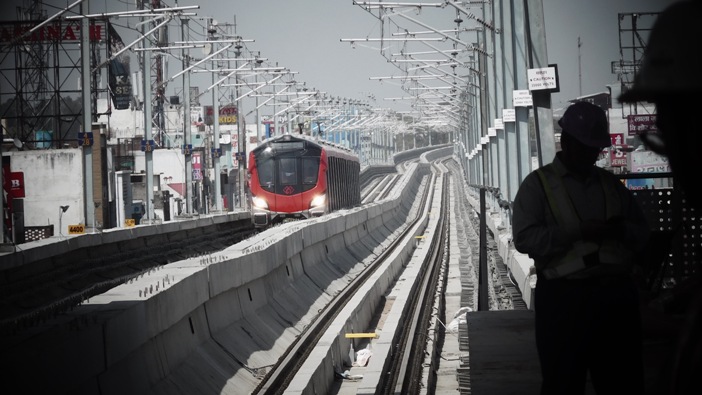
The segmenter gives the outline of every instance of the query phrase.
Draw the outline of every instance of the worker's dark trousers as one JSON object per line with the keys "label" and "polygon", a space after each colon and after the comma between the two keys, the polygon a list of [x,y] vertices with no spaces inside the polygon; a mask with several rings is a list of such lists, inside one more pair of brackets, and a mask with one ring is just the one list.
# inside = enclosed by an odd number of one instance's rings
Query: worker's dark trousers
{"label": "worker's dark trousers", "polygon": [[644,390],[642,351],[642,331],[637,288],[632,280],[627,277],[603,280],[568,280],[564,279],[546,280],[539,276],[535,293],[535,320],[536,342],[540,360],[543,380],[541,394],[584,394],[588,369],[597,394],[642,394]]}

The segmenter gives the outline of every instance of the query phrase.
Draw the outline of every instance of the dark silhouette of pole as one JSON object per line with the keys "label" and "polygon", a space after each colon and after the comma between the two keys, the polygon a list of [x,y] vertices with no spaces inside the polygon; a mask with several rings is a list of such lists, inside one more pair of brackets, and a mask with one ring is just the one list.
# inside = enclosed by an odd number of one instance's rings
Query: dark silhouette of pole
{"label": "dark silhouette of pole", "polygon": [[582,42],[580,36],[578,36],[578,40],[577,44],[578,50],[578,60],[579,80],[579,97],[582,97],[582,81],[581,60],[581,52],[580,48],[582,47]]}
{"label": "dark silhouette of pole", "polygon": [[479,288],[478,311],[489,311],[488,288],[488,276],[487,253],[487,241],[486,210],[486,205],[485,200],[486,188],[481,186],[480,191],[480,203],[479,248]]}

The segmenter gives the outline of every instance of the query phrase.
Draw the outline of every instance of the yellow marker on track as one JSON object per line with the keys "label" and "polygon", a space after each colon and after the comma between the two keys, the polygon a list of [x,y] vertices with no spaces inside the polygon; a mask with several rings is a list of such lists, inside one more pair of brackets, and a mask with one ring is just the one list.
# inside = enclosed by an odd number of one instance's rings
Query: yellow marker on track
{"label": "yellow marker on track", "polygon": [[378,334],[376,333],[348,333],[344,335],[347,338],[378,338]]}

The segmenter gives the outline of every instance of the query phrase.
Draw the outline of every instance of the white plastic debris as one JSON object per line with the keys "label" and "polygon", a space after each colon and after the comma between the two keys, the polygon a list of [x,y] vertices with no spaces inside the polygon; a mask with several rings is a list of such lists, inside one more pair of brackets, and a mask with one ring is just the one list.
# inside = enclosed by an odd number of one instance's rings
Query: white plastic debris
{"label": "white plastic debris", "polygon": [[370,349],[368,345],[365,349],[359,350],[356,354],[356,364],[359,366],[366,366],[369,359],[372,355],[372,351]]}
{"label": "white plastic debris", "polygon": [[467,322],[466,317],[466,313],[473,310],[469,307],[462,307],[455,313],[453,317],[454,317],[452,321],[448,324],[446,329],[451,333],[458,333],[459,329],[459,324]]}

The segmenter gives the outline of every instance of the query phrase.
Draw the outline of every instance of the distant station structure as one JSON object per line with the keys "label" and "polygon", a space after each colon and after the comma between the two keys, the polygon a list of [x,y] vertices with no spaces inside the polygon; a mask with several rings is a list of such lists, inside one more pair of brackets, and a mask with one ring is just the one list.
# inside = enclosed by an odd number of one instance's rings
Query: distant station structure
{"label": "distant station structure", "polygon": [[[7,22],[0,22],[0,76],[3,86],[0,90],[0,117],[3,121],[3,130],[11,130],[16,146],[34,149],[59,148],[78,145],[78,132],[82,114],[81,95],[81,40],[86,40],[89,46],[90,64],[95,65],[102,59],[109,57],[110,30],[107,21],[98,19],[90,21],[89,34],[85,38],[81,36],[81,21],[77,19],[48,18],[39,0],[34,0],[16,9],[16,20]],[[102,68],[94,70],[95,78],[91,78],[91,98],[94,109],[97,97],[108,89],[99,83],[101,75],[106,71]],[[97,114],[93,113],[91,117],[96,118]]]}

